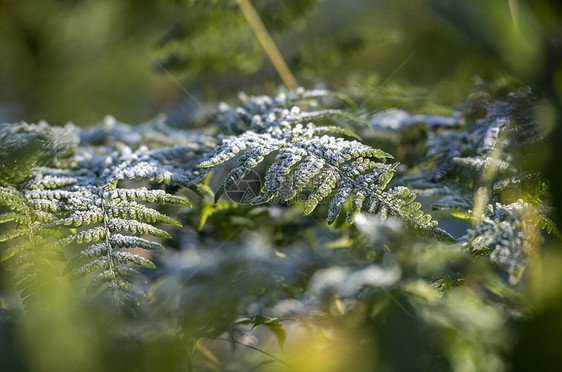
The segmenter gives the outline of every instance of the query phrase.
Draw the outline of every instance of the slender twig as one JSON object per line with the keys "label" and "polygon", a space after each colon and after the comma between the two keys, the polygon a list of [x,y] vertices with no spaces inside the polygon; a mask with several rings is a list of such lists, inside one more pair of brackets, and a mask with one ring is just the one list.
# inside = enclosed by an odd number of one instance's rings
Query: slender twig
{"label": "slender twig", "polygon": [[246,20],[252,29],[261,45],[286,86],[290,89],[294,90],[298,87],[298,83],[288,67],[271,36],[265,27],[260,17],[251,3],[250,0],[236,0]]}

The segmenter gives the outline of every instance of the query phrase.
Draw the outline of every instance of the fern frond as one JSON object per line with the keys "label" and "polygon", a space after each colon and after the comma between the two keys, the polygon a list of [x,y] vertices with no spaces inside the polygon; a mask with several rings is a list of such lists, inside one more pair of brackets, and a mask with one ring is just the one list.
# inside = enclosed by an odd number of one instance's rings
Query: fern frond
{"label": "fern frond", "polygon": [[271,148],[280,147],[284,144],[270,135],[262,135],[252,132],[248,132],[238,137],[230,137],[224,138],[222,142],[214,151],[210,158],[198,164],[198,166],[205,168],[212,167],[227,161],[241,152],[249,148],[253,148],[258,149],[264,147],[266,149]]}
{"label": "fern frond", "polygon": [[506,160],[498,159],[494,159],[487,156],[481,156],[477,157],[455,157],[451,160],[455,163],[465,167],[471,168],[478,172],[484,171],[486,169],[491,166],[497,168],[499,173],[508,173],[512,174],[517,172],[517,169],[512,165],[510,161]]}
{"label": "fern frond", "polygon": [[301,112],[298,107],[295,107],[289,112],[293,115],[285,116],[285,120],[286,120],[290,123],[302,122],[306,121],[311,122],[321,121],[326,119],[332,121],[341,125],[342,122],[348,121],[352,123],[360,123],[364,125],[364,126],[368,126],[368,123],[362,119],[352,114],[348,113],[344,111],[333,109],[328,109],[310,112]]}
{"label": "fern frond", "polygon": [[243,164],[231,170],[227,176],[224,182],[215,193],[215,204],[223,194],[234,184],[240,181],[245,176],[255,167],[264,160],[265,156],[279,149],[280,145],[274,144],[265,144],[265,145],[257,149],[249,151],[240,156],[238,160]]}
{"label": "fern frond", "polygon": [[338,173],[335,169],[329,168],[322,171],[317,179],[315,179],[312,186],[313,190],[306,201],[304,207],[304,214],[307,215],[313,212],[313,211],[321,200],[323,200],[336,186],[339,177]]}
{"label": "fern frond", "polygon": [[24,307],[28,308],[34,304],[39,300],[44,301],[45,297],[39,294],[45,290],[45,286],[49,285],[51,280],[59,276],[59,269],[51,262],[64,261],[64,257],[59,242],[60,234],[57,230],[41,227],[41,223],[28,221],[20,223],[16,229],[10,231],[17,231],[17,239],[12,233],[12,238],[16,238],[9,247],[4,250],[0,257],[0,261],[7,261],[7,265],[6,269],[9,271],[17,271],[14,280],[16,284],[16,290],[20,291],[20,296],[23,300]]}
{"label": "fern frond", "polygon": [[501,191],[509,187],[521,187],[522,184],[526,182],[535,182],[541,178],[540,174],[535,171],[525,171],[517,174],[511,177],[509,177],[497,182],[493,185],[493,191],[497,192]]}
{"label": "fern frond", "polygon": [[0,223],[13,222],[11,221],[15,222],[20,225],[23,224],[28,223],[30,220],[29,216],[27,216],[23,214],[11,212],[8,212],[1,215],[0,216]]}
{"label": "fern frond", "polygon": [[[71,260],[65,268],[65,272],[73,272],[85,263],[99,258],[106,257],[109,253],[109,246],[104,242],[100,243],[96,243],[83,250]],[[119,234],[113,234],[110,240],[110,246],[116,250],[130,248],[140,248],[150,250],[157,250],[164,249],[162,245],[158,243],[145,240],[145,239],[133,236],[127,236]],[[145,263],[142,267],[151,267],[153,266]]]}
{"label": "fern frond", "polygon": [[79,141],[76,135],[58,127],[52,127],[43,122],[37,124],[17,123],[12,124],[6,123],[0,123],[0,184],[4,185],[21,183],[29,177],[32,170],[38,166],[56,164],[59,158],[64,158],[74,151]]}
{"label": "fern frond", "polygon": [[[291,179],[291,183],[290,190],[291,190],[285,200],[291,200],[295,198],[298,193],[302,192],[305,186],[319,175],[326,166],[327,168],[326,162],[322,157],[311,154],[303,159],[302,162],[298,163],[294,170],[294,174]],[[271,191],[266,188],[266,193],[273,195],[264,200],[264,202],[270,200],[273,196],[277,195],[276,189],[272,187],[277,186],[272,184]],[[303,150],[299,149],[304,153],[299,156],[302,160],[305,151]],[[289,169],[283,173],[288,174]],[[281,182],[277,182],[277,184],[281,184]],[[268,180],[266,175],[266,182]]]}
{"label": "fern frond", "polygon": [[57,220],[53,221],[49,226],[65,226],[69,228],[77,228],[86,225],[103,221],[104,215],[102,209],[92,206],[90,210],[85,211],[75,210],[70,217]]}
{"label": "fern frond", "polygon": [[310,90],[297,89],[294,94],[296,97],[292,100],[294,101],[298,100],[298,102],[308,102],[312,100],[316,101],[319,100],[333,99],[338,100],[342,102],[348,106],[352,111],[356,111],[357,107],[354,101],[350,98],[344,94],[336,92],[325,90],[320,89]]}
{"label": "fern frond", "polygon": [[158,222],[181,226],[177,221],[161,213],[156,210],[135,202],[133,201],[121,201],[119,202],[111,202],[109,209],[109,217],[118,218],[129,218],[133,220],[137,220],[152,223],[158,223]]}
{"label": "fern frond", "polygon": [[110,271],[102,271],[96,275],[87,288],[85,293],[94,294],[106,285],[105,291],[110,291],[113,298],[123,304],[132,303],[138,306],[139,304],[138,300],[147,296],[144,292],[129,282],[128,280],[133,277],[133,274],[138,274],[138,272],[121,267],[115,269],[117,276],[113,276]]}
{"label": "fern frond", "polygon": [[[139,271],[127,266],[132,264],[144,268],[155,268],[154,262],[135,253],[122,251],[121,249],[138,247],[139,248],[154,250],[163,248],[159,243],[151,242],[139,237],[116,234],[107,235],[104,241],[89,246],[71,260],[66,268],[66,272],[71,274],[73,278],[78,279],[96,273],[85,292],[90,293],[98,292],[106,284],[106,290],[113,291],[118,300],[122,301],[121,295],[133,299],[144,297],[144,292],[128,281],[141,274]],[[117,227],[113,224],[113,228]]]}
{"label": "fern frond", "polygon": [[188,170],[183,170],[172,164],[172,160],[176,159],[189,146],[181,146],[177,147],[150,150],[145,147],[140,147],[137,151],[133,152],[128,148],[124,151],[114,160],[115,166],[105,170],[102,176],[106,183],[114,182],[124,179],[144,179],[170,185],[175,185],[187,187],[191,186],[191,180],[197,176],[197,172],[193,173]]}
{"label": "fern frond", "polygon": [[75,271],[75,269],[81,266],[88,261],[91,260],[102,257],[107,254],[109,250],[108,246],[104,243],[97,243],[89,246],[88,248],[84,249],[71,260],[68,263],[65,269],[66,273]]}
{"label": "fern frond", "polygon": [[143,268],[148,268],[155,269],[156,267],[153,262],[139,255],[128,252],[118,251],[114,251],[112,257],[114,261],[119,264],[126,265],[130,263],[139,266]]}
{"label": "fern frond", "polygon": [[142,222],[135,220],[124,219],[118,218],[110,218],[107,222],[108,227],[109,231],[114,232],[120,232],[133,233],[146,234],[158,237],[167,238],[171,238],[171,235],[165,231],[155,227],[147,223]]}
{"label": "fern frond", "polygon": [[58,189],[76,184],[76,177],[58,175],[56,174],[43,174],[39,173],[41,174],[37,174],[33,181],[34,188],[39,189]]}
{"label": "fern frond", "polygon": [[81,265],[77,269],[72,272],[72,277],[75,279],[79,279],[91,274],[95,273],[101,270],[111,273],[111,260],[105,255],[101,255],[90,262]]}
{"label": "fern frond", "polygon": [[144,187],[133,189],[124,189],[118,188],[104,193],[104,199],[116,199],[118,198],[122,200],[132,201],[137,200],[144,200],[150,202],[161,204],[176,204],[191,207],[191,203],[187,199],[167,193],[163,190],[152,189],[150,190]]}
{"label": "fern frond", "polygon": [[[517,163],[513,157],[521,154],[520,149],[541,140],[544,136],[543,129],[533,120],[532,111],[532,106],[526,93],[516,92],[509,94],[505,101],[495,101],[489,105],[485,116],[476,120],[468,126],[441,131],[432,131],[428,132],[426,157],[431,158],[433,179],[438,180],[448,177],[459,176],[459,164],[475,171],[476,176],[482,170],[491,165],[498,168],[500,173],[506,173],[508,177],[523,171],[516,166]],[[494,149],[502,149],[500,158],[492,157]]]}
{"label": "fern frond", "polygon": [[353,131],[347,128],[335,126],[319,126],[321,127],[316,127],[312,128],[312,133],[315,135],[319,135],[331,133],[334,134],[340,134],[360,140],[361,138]]}
{"label": "fern frond", "polygon": [[[252,200],[253,204],[259,204],[267,202],[279,194],[280,191],[285,184],[288,176],[294,166],[301,161],[306,152],[300,148],[283,148],[276,157],[275,162],[271,165],[265,178],[265,183],[263,189],[263,193]],[[286,196],[283,200],[286,200],[294,198],[310,180],[315,174],[311,174],[312,172],[306,174],[308,176],[300,175],[300,183],[293,185],[291,194]],[[317,170],[320,171],[320,165]],[[308,179],[304,180],[305,176]]]}
{"label": "fern frond", "polygon": [[107,238],[108,233],[108,229],[104,226],[95,226],[95,227],[84,230],[75,234],[73,234],[63,240],[65,245],[69,244],[74,243],[80,244],[84,242],[94,242],[102,240]]}
{"label": "fern frond", "polygon": [[15,244],[8,248],[4,250],[0,256],[0,261],[4,261],[21,252],[29,249],[32,248],[32,243],[28,241],[22,241],[22,242]]}
{"label": "fern frond", "polygon": [[236,109],[224,106],[219,117],[225,120],[228,127],[247,128],[239,135],[223,136],[221,142],[198,167],[211,169],[237,156],[241,164],[231,170],[215,193],[215,203],[233,185],[239,182],[254,168],[263,163],[268,155],[276,153],[276,157],[269,166],[261,193],[251,200],[252,205],[270,202],[281,194],[281,201],[292,201],[309,184],[311,189],[304,204],[304,215],[310,214],[329,194],[336,192],[329,208],[327,223],[333,223],[346,203],[351,197],[351,207],[347,214],[347,222],[352,223],[359,212],[366,206],[366,210],[384,216],[391,214],[401,218],[413,227],[426,231],[436,231],[437,223],[421,211],[418,203],[413,202],[415,195],[405,188],[384,189],[392,178],[396,164],[384,164],[385,159],[393,158],[390,154],[357,141],[334,136],[338,134],[350,135],[349,129],[333,126],[315,126],[314,121],[335,117],[357,120],[340,110],[327,109],[304,111],[297,105],[300,97],[319,97],[323,94],[318,92],[308,95],[301,92],[290,97],[286,95],[273,99],[262,97],[245,97],[242,106]]}
{"label": "fern frond", "polygon": [[443,197],[436,202],[432,204],[432,209],[455,209],[468,210],[472,208],[472,200],[470,196],[462,195],[447,195]]}
{"label": "fern frond", "polygon": [[343,173],[348,175],[342,182],[330,206],[327,219],[328,223],[334,222],[338,216],[342,207],[346,203],[350,196],[353,196],[352,203],[352,207],[348,212],[347,221],[351,223],[354,221],[354,217],[359,213],[364,202],[368,195],[371,208],[368,212],[372,213],[377,209],[373,207],[376,193],[381,193],[392,177],[392,173],[397,164],[387,165],[371,161],[367,159],[360,158],[355,161],[342,167]]}
{"label": "fern frond", "polygon": [[[38,153],[38,159],[28,168],[24,182],[0,184],[0,204],[8,207],[10,212],[1,216],[0,221],[15,223],[16,227],[3,234],[0,239],[13,241],[12,245],[1,253],[1,260],[8,260],[10,268],[19,270],[25,297],[33,290],[25,283],[33,283],[40,276],[39,257],[51,259],[60,257],[62,247],[72,244],[94,243],[86,247],[67,265],[67,271],[72,272],[77,276],[98,273],[98,278],[105,277],[106,281],[98,279],[97,284],[108,284],[107,288],[114,288],[122,294],[127,289],[133,297],[139,290],[130,283],[124,284],[130,277],[131,272],[125,266],[134,265],[146,268],[155,267],[150,260],[135,253],[123,251],[128,248],[139,248],[151,250],[162,249],[162,245],[139,237],[124,234],[150,235],[165,238],[171,237],[168,233],[151,224],[164,223],[180,226],[178,222],[155,209],[140,202],[191,206],[185,198],[172,195],[163,190],[150,190],[144,187],[126,189],[117,185],[121,179],[147,180],[170,185],[187,185],[200,173],[178,168],[190,163],[189,156],[201,153],[210,146],[204,140],[186,144],[150,149],[140,145],[140,138],[149,131],[148,127],[134,129],[114,123],[109,117],[105,123],[105,131],[82,130],[71,126],[53,130],[46,124],[42,124],[41,131],[75,139],[79,136],[91,143],[80,147],[64,147]],[[107,146],[93,146],[103,135],[111,132],[116,136],[110,140],[111,134],[107,136]],[[12,137],[1,138],[8,143],[15,143]],[[68,161],[59,160],[62,155],[69,156]],[[37,136],[24,134],[32,140]]]}
{"label": "fern frond", "polygon": [[345,121],[359,123],[363,125],[369,125],[362,119],[345,111],[329,109],[301,111],[301,107],[311,108],[318,106],[318,101],[335,100],[341,101],[351,107],[355,107],[353,101],[342,94],[321,90],[308,91],[300,88],[293,92],[281,92],[272,98],[267,96],[248,96],[242,93],[239,96],[241,103],[238,107],[233,108],[224,103],[220,105],[220,109],[216,116],[218,120],[229,132],[241,134],[249,130],[258,131],[272,125],[281,119],[289,124],[306,121],[312,122],[326,119],[338,122]]}
{"label": "fern frond", "polygon": [[55,213],[60,210],[59,209],[59,205],[56,201],[45,199],[31,199],[27,201],[27,202],[31,208],[51,213]]}
{"label": "fern frond", "polygon": [[111,238],[110,242],[111,246],[115,249],[136,248],[141,248],[145,250],[161,250],[165,248],[159,243],[157,242],[152,242],[142,238],[134,236],[125,235],[114,233]]}
{"label": "fern frond", "polygon": [[15,187],[11,186],[6,186],[4,187],[0,187],[0,205],[6,206],[11,210],[15,212],[21,212],[26,209],[25,204],[25,200],[20,193]]}
{"label": "fern frond", "polygon": [[0,234],[0,242],[3,242],[17,238],[25,235],[28,230],[24,228],[15,228],[17,229],[10,230],[2,234]]}
{"label": "fern frond", "polygon": [[508,273],[511,283],[517,283],[526,267],[532,248],[535,244],[529,239],[542,239],[538,234],[529,232],[530,226],[525,225],[537,222],[527,220],[532,217],[533,221],[538,218],[536,209],[531,205],[521,200],[515,203],[504,205],[497,203],[493,206],[488,204],[486,215],[481,218],[473,229],[469,229],[467,235],[463,238],[465,248],[474,255],[484,255],[489,256],[490,260]]}

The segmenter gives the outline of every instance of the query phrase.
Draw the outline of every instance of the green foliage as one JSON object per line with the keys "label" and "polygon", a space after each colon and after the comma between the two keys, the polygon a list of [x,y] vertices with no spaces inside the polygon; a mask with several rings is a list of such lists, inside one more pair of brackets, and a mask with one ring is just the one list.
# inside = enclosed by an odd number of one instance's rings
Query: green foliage
{"label": "green foliage", "polygon": [[[560,236],[554,206],[560,203],[559,146],[562,136],[559,73],[558,5],[553,2],[423,0],[419,1],[217,0],[154,1],[139,7],[135,1],[84,0],[0,1],[0,122],[48,117],[50,124],[0,124],[0,275],[0,318],[0,371],[293,371],[297,372],[376,371],[463,371],[554,370],[562,364],[557,347],[562,321]],[[313,90],[284,91],[269,98],[279,81],[266,59],[256,36],[239,7],[254,6],[297,81]],[[73,118],[81,127],[109,111],[132,122],[167,109],[185,93],[192,101],[133,128],[108,116],[100,124],[85,128],[54,126]],[[235,102],[233,91],[248,91]],[[210,110],[219,98],[228,101]],[[162,73],[151,76],[150,65]]]}
{"label": "green foliage", "polygon": [[46,122],[42,122],[37,125],[30,125],[25,123],[15,124],[0,123],[0,137],[1,139],[0,154],[1,161],[0,166],[0,181],[3,184],[17,184],[25,180],[28,176],[30,171],[37,166],[48,165],[56,161],[58,157],[64,157],[73,151],[78,144],[78,138],[73,134],[56,127],[49,127]]}
{"label": "green foliage", "polygon": [[215,202],[234,184],[238,183],[254,168],[260,165],[268,155],[276,154],[275,160],[269,166],[261,193],[248,201],[252,204],[270,203],[275,197],[282,201],[290,201],[296,198],[307,185],[313,185],[304,204],[304,215],[312,213],[319,203],[334,191],[333,199],[329,204],[327,221],[330,225],[336,220],[347,200],[351,198],[352,202],[346,216],[347,222],[352,223],[363,207],[369,213],[375,213],[384,219],[388,215],[398,216],[415,228],[448,238],[447,234],[435,228],[438,224],[420,210],[421,204],[414,202],[415,196],[406,187],[385,188],[391,180],[396,164],[385,164],[384,161],[392,156],[383,151],[353,140],[333,136],[328,133],[342,134],[349,136],[349,132],[337,126],[325,126],[314,124],[330,119],[338,121],[355,119],[339,110],[318,110],[302,111],[311,101],[334,96],[322,91],[300,92],[287,94],[283,93],[272,99],[265,97],[247,97],[239,108],[223,107],[218,117],[222,123],[228,123],[226,128],[233,130],[245,129],[242,135],[224,136],[219,145],[199,167],[211,169],[242,153],[238,158],[240,165],[232,169],[215,194]]}
{"label": "green foliage", "polygon": [[58,209],[56,202],[38,197],[32,193],[29,188],[32,182],[33,174],[39,167],[56,165],[71,153],[78,144],[78,137],[61,129],[49,127],[45,122],[36,125],[22,124],[1,124],[0,133],[2,159],[0,185],[0,205],[8,208],[11,212],[2,214],[1,223],[11,223],[12,228],[0,235],[0,242],[11,241],[11,246],[3,251],[0,257],[1,262],[10,259],[10,269],[19,269],[15,281],[26,306],[34,302],[37,292],[42,290],[45,282],[43,277],[56,270],[56,262],[64,259],[61,249],[63,245],[61,240],[62,234],[56,229],[49,225]]}
{"label": "green foliage", "polygon": [[[29,277],[37,265],[37,254],[63,256],[61,249],[72,244],[80,245],[92,242],[68,263],[66,271],[77,278],[96,273],[87,291],[95,292],[103,288],[113,292],[117,300],[143,294],[129,282],[139,272],[128,264],[154,269],[154,263],[137,253],[122,251],[129,248],[162,249],[161,244],[132,234],[151,235],[155,237],[170,238],[170,234],[152,225],[158,223],[180,225],[176,221],[139,201],[158,203],[190,205],[186,200],[157,189],[119,187],[119,180],[146,180],[169,185],[186,185],[188,181],[184,173],[172,164],[178,153],[188,153],[193,148],[186,146],[181,148],[171,147],[149,150],[143,146],[134,151],[122,142],[109,146],[69,148],[68,142],[75,147],[78,140],[75,128],[50,128],[45,123],[37,126],[22,124],[23,128],[38,138],[56,134],[61,146],[54,151],[44,152],[43,148],[54,144],[47,141],[42,142],[30,153],[45,153],[43,162],[36,160],[22,182],[20,177],[6,182],[2,189],[2,204],[10,208],[11,212],[3,215],[3,222],[14,221],[16,226],[2,235],[2,241],[20,238],[18,242],[3,252],[0,259],[7,260],[15,256],[12,260],[12,267],[21,267],[21,273],[17,278],[23,283],[33,282]],[[18,131],[7,132],[2,138],[6,144],[20,138]],[[66,156],[59,161],[55,158],[59,153]],[[33,146],[22,140],[19,146]],[[22,296],[27,297],[29,292],[22,290]],[[111,124],[111,119],[107,119],[105,124]]]}
{"label": "green foliage", "polygon": [[415,191],[427,196],[440,196],[433,204],[433,209],[452,209],[455,217],[472,220],[474,225],[461,240],[469,251],[478,255],[489,255],[491,260],[507,271],[511,281],[518,282],[522,272],[526,266],[523,262],[530,256],[541,238],[536,228],[547,229],[549,233],[555,230],[547,216],[548,212],[546,187],[543,177],[530,167],[536,162],[532,154],[547,133],[534,121],[532,97],[528,92],[511,92],[501,99],[490,102],[492,95],[486,91],[477,91],[469,96],[459,107],[464,117],[455,127],[434,125],[428,135],[423,162],[417,166],[420,173],[404,177],[401,181],[411,186]]}
{"label": "green foliage", "polygon": [[[470,97],[450,118],[415,114],[394,110],[357,117],[354,102],[336,92],[302,90],[280,93],[276,97],[242,95],[239,107],[221,104],[205,128],[185,131],[168,126],[164,117],[133,128],[108,117],[98,126],[84,129],[23,124],[3,125],[1,141],[7,154],[21,149],[30,157],[10,157],[18,173],[3,171],[0,201],[4,208],[0,221],[6,226],[0,239],[10,244],[2,250],[0,258],[19,273],[13,278],[29,312],[38,311],[28,305],[38,298],[43,305],[53,298],[52,286],[61,287],[60,301],[85,319],[78,332],[80,342],[96,345],[96,355],[86,363],[91,370],[134,369],[219,370],[223,368],[308,371],[389,369],[399,371],[422,365],[433,370],[499,371],[509,347],[510,325],[533,311],[521,288],[531,277],[544,238],[540,229],[557,236],[545,182],[527,154],[546,135],[532,118],[533,98],[529,92],[518,92],[491,99],[481,111],[469,108]],[[398,149],[406,146],[401,141],[419,140],[421,157],[402,155],[405,163],[390,162],[391,154],[365,142],[373,138],[362,134],[375,130],[377,143],[388,137]],[[263,181],[261,190],[243,189],[249,175]],[[437,227],[452,212],[456,230]],[[311,214],[316,211],[326,213],[328,225],[317,221]],[[341,351],[341,340],[363,347]],[[218,344],[229,341],[236,350],[230,353]],[[247,196],[239,200],[232,197],[233,188]],[[422,206],[432,202],[433,213]],[[297,331],[302,324],[309,334]]]}
{"label": "green foliage", "polygon": [[[177,3],[187,3],[186,12],[172,26],[159,42],[158,52],[162,57],[159,62],[165,68],[185,70],[200,73],[229,70],[233,69],[245,72],[252,72],[259,68],[264,59],[263,51],[239,9],[236,0],[196,1],[181,0]],[[291,0],[287,1],[267,0],[252,1],[257,12],[263,16],[263,21],[266,27],[273,32],[285,29],[297,22],[303,20],[319,0]]]}

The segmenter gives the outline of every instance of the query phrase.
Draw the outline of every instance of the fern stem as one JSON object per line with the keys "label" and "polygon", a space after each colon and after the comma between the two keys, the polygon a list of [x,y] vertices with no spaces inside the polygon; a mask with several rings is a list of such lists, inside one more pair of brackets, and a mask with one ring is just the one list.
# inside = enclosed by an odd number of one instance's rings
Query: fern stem
{"label": "fern stem", "polygon": [[[100,196],[103,200],[102,206],[103,214],[103,218],[104,228],[106,232],[105,237],[106,242],[108,249],[108,253],[110,269],[111,274],[116,281],[117,277],[115,270],[115,265],[113,252],[111,244],[111,234],[110,230],[108,226],[109,215],[108,215],[106,210],[107,200],[103,197],[104,191],[103,193],[103,188],[99,189]],[[118,302],[118,298],[117,291],[114,291],[114,298],[116,303]]]}
{"label": "fern stem", "polygon": [[484,216],[485,209],[491,193],[491,187],[490,185],[499,170],[498,163],[503,152],[504,147],[503,143],[506,135],[503,131],[498,135],[498,139],[489,156],[489,164],[484,169],[480,178],[480,186],[476,190],[473,197],[473,228],[479,222],[481,221]]}
{"label": "fern stem", "polygon": [[259,15],[249,0],[236,0],[246,20],[252,29],[265,52],[286,86],[290,89],[293,90],[297,88],[298,84],[295,78],[291,72],[271,36],[265,27]]}

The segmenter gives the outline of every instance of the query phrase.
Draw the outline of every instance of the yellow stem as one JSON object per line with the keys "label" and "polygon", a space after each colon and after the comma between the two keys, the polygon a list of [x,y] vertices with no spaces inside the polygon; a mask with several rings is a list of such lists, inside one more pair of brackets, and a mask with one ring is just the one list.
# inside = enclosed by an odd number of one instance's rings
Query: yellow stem
{"label": "yellow stem", "polygon": [[260,17],[256,11],[250,0],[236,0],[243,14],[256,36],[262,47],[286,86],[290,89],[293,90],[298,87],[298,83],[291,72],[272,38],[262,22]]}
{"label": "yellow stem", "polygon": [[499,171],[499,164],[503,150],[503,142],[505,138],[505,134],[501,131],[496,142],[496,143],[489,156],[489,162],[484,169],[481,176],[480,182],[481,186],[476,191],[473,198],[473,225],[475,225],[484,218],[485,209],[488,202],[491,191],[491,187],[490,184]]}
{"label": "yellow stem", "polygon": [[513,24],[517,33],[519,31],[518,24],[518,14],[519,16],[518,8],[518,4],[517,0],[508,0],[508,3],[512,20]]}

